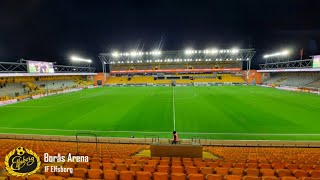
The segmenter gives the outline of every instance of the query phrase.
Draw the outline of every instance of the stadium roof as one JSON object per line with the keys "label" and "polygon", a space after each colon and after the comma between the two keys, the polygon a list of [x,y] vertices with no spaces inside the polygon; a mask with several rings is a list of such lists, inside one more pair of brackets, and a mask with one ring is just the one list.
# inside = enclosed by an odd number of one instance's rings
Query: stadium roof
{"label": "stadium roof", "polygon": [[148,63],[166,63],[170,62],[171,63],[190,62],[213,61],[250,61],[255,53],[255,49],[207,49],[203,50],[185,49],[187,50],[165,51],[156,50],[148,52],[138,51],[123,52],[101,53],[99,55],[101,62],[105,64],[127,64]]}

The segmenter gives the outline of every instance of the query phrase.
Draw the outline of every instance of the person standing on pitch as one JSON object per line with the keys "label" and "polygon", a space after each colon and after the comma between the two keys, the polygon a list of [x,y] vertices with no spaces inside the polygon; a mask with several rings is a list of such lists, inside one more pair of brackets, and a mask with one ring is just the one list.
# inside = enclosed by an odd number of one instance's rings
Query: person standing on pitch
{"label": "person standing on pitch", "polygon": [[176,144],[178,141],[178,135],[176,131],[173,131],[173,140],[171,144]]}

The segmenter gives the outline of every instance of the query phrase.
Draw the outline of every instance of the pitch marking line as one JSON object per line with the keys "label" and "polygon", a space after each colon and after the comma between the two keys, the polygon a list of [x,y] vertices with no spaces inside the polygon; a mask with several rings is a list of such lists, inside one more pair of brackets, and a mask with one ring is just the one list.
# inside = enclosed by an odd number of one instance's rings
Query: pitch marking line
{"label": "pitch marking line", "polygon": [[[155,133],[164,134],[173,133],[171,132],[159,132],[151,131],[153,132],[145,131],[112,131],[94,130],[85,130],[77,129],[79,130],[71,129],[47,129],[29,128],[16,128],[4,127],[0,127],[0,129],[15,130],[26,130],[45,131],[56,131],[75,132],[83,131],[92,132],[108,132],[117,133],[115,132],[124,133]],[[212,133],[194,132],[180,132],[180,134],[197,134],[224,135],[251,135],[255,136],[259,135],[276,136],[320,136],[320,134],[287,134],[271,133],[273,134],[265,133]]]}
{"label": "pitch marking line", "polygon": [[173,95],[172,94],[173,99],[172,103],[173,101],[173,128],[175,132],[176,128],[176,123],[175,110],[175,104],[174,100],[175,100],[174,96],[174,85],[172,89],[173,89],[172,91]]}

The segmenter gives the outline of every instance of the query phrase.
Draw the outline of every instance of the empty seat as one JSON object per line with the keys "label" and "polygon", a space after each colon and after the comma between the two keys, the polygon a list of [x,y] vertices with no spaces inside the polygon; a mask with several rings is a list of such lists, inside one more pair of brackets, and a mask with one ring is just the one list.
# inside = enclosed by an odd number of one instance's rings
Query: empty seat
{"label": "empty seat", "polygon": [[135,164],[135,159],[125,159],[124,163],[127,164]]}
{"label": "empty seat", "polygon": [[261,177],[255,176],[245,176],[244,175],[243,180],[261,180]]}
{"label": "empty seat", "polygon": [[299,165],[295,164],[287,164],[286,167],[286,169],[293,170],[299,169]]}
{"label": "empty seat", "polygon": [[277,177],[273,176],[262,176],[262,180],[279,180]]}
{"label": "empty seat", "polygon": [[247,163],[246,166],[246,168],[257,168],[260,166],[256,163]]}
{"label": "empty seat", "polygon": [[138,164],[145,165],[147,161],[143,159],[139,159],[141,160],[136,160],[136,164]]}
{"label": "empty seat", "polygon": [[235,163],[233,167],[236,168],[245,168],[246,166],[246,164],[244,163]]}
{"label": "empty seat", "polygon": [[303,171],[313,170],[313,165],[300,165],[300,169],[305,170]]}
{"label": "empty seat", "polygon": [[215,169],[215,173],[221,175],[228,175],[229,169],[230,168],[218,167],[216,168]]}
{"label": "empty seat", "polygon": [[291,176],[291,172],[289,170],[285,169],[279,169],[275,172],[277,172],[277,175],[278,177]]}
{"label": "empty seat", "polygon": [[196,162],[195,165],[196,163],[196,167],[201,168],[202,167],[206,167],[207,163],[206,165],[206,162]]}
{"label": "empty seat", "polygon": [[211,167],[215,168],[220,166],[220,163],[216,162],[210,162],[209,161],[208,166]]}
{"label": "empty seat", "polygon": [[77,164],[77,168],[83,168],[88,169],[89,163],[85,162],[80,162],[78,163]]}
{"label": "empty seat", "polygon": [[90,169],[101,169],[102,164],[99,162],[90,162],[89,166],[90,164]]}
{"label": "empty seat", "polygon": [[33,174],[29,176],[28,175],[27,180],[46,180],[46,177],[44,175],[40,174]]}
{"label": "empty seat", "polygon": [[242,175],[227,175],[223,178],[226,180],[242,180]]}
{"label": "empty seat", "polygon": [[212,167],[201,167],[200,170],[201,174],[205,175],[205,176],[209,174],[213,174],[214,170]]}
{"label": "empty seat", "polygon": [[[60,176],[49,176],[47,180],[65,180],[65,178]],[[9,177],[10,180],[15,180],[17,179],[11,178]]]}
{"label": "empty seat", "polygon": [[206,177],[207,180],[222,180],[223,178],[223,176],[218,174],[208,174]]}
{"label": "empty seat", "polygon": [[182,162],[180,161],[171,161],[171,165],[174,166],[181,166],[182,164]]}
{"label": "empty seat", "polygon": [[151,180],[151,173],[146,171],[140,171],[136,172],[136,180]]}
{"label": "empty seat", "polygon": [[104,177],[104,179],[107,180],[118,180],[119,172],[115,170],[105,170],[103,171]]}
{"label": "empty seat", "polygon": [[160,160],[159,163],[161,165],[169,165],[170,161],[168,160]]}
{"label": "empty seat", "polygon": [[262,169],[272,169],[272,165],[271,164],[261,163],[260,165],[259,163],[259,168]]}
{"label": "empty seat", "polygon": [[153,175],[153,180],[168,180],[168,176],[169,177],[167,172],[155,172]]}
{"label": "empty seat", "polygon": [[192,161],[184,161],[183,164],[185,167],[190,166],[194,166],[194,162]]}
{"label": "empty seat", "polygon": [[63,177],[67,179],[69,176],[70,178],[70,172],[57,172],[57,176],[59,176]]}
{"label": "empty seat", "polygon": [[91,169],[89,170],[88,171],[88,178],[91,179],[102,179],[102,170],[100,169]]}
{"label": "empty seat", "polygon": [[184,169],[183,166],[171,166],[171,173],[184,173]]}
{"label": "empty seat", "polygon": [[157,168],[153,165],[143,165],[143,171],[149,171],[147,172],[154,173],[156,169]]}
{"label": "empty seat", "polygon": [[198,172],[198,168],[194,166],[188,166],[184,169],[186,170],[186,174],[188,175],[192,173],[193,173],[197,174]]}
{"label": "empty seat", "polygon": [[285,167],[286,166],[282,163],[273,163],[272,165],[273,169],[284,169]]}
{"label": "empty seat", "polygon": [[121,171],[119,172],[120,176],[119,180],[134,180],[134,172],[132,171]]}
{"label": "empty seat", "polygon": [[148,165],[150,165],[157,166],[158,164],[158,160],[149,160],[147,161]]}
{"label": "empty seat", "polygon": [[260,172],[259,169],[251,168],[247,168],[249,169],[245,169],[245,174],[248,176],[259,176]]}
{"label": "empty seat", "polygon": [[293,175],[297,178],[306,177],[308,176],[307,172],[303,170],[299,170],[295,169],[296,170],[291,171]]}
{"label": "empty seat", "polygon": [[229,170],[231,175],[243,175],[244,169],[242,168],[230,168],[230,170]]}
{"label": "empty seat", "polygon": [[201,174],[196,174],[192,173],[188,175],[188,179],[191,180],[204,180],[205,178],[205,176]]}
{"label": "empty seat", "polygon": [[115,166],[113,163],[103,163],[102,166],[103,166],[103,170],[114,170]]}
{"label": "empty seat", "polygon": [[142,169],[142,165],[138,164],[130,164],[130,171],[137,172],[137,171],[141,171]]}
{"label": "empty seat", "polygon": [[281,180],[297,180],[297,178],[293,176],[285,176],[281,177]]}
{"label": "empty seat", "polygon": [[126,164],[115,164],[115,169],[118,171],[124,171],[128,170],[128,165]]}
{"label": "empty seat", "polygon": [[124,160],[122,159],[115,158],[117,159],[113,159],[113,163],[116,164],[120,164],[124,162]]}
{"label": "empty seat", "polygon": [[274,176],[275,175],[275,171],[272,169],[261,169],[260,171],[262,176]]}
{"label": "empty seat", "polygon": [[186,180],[186,176],[187,178],[186,174],[182,173],[171,173],[171,180]]}
{"label": "empty seat", "polygon": [[158,164],[157,169],[158,172],[162,172],[169,173],[170,171],[170,167],[167,165],[159,165]]}
{"label": "empty seat", "polygon": [[320,178],[320,170],[310,170],[312,171],[308,171],[308,174],[311,176],[309,177]]}

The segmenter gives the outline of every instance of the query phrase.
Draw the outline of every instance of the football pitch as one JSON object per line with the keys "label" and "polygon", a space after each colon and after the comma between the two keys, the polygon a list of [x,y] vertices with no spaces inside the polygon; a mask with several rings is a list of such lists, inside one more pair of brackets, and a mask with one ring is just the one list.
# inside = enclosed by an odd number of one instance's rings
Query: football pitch
{"label": "football pitch", "polygon": [[252,140],[320,140],[320,96],[314,94],[294,92],[255,86],[214,86],[164,87],[104,87],[84,90],[76,92],[51,96],[0,107],[0,133],[21,134],[64,135],[73,136],[81,132],[94,132],[97,136],[114,137],[133,137],[158,136],[165,138],[171,138],[173,129],[177,130],[180,138],[191,138],[196,136],[209,139]]}

